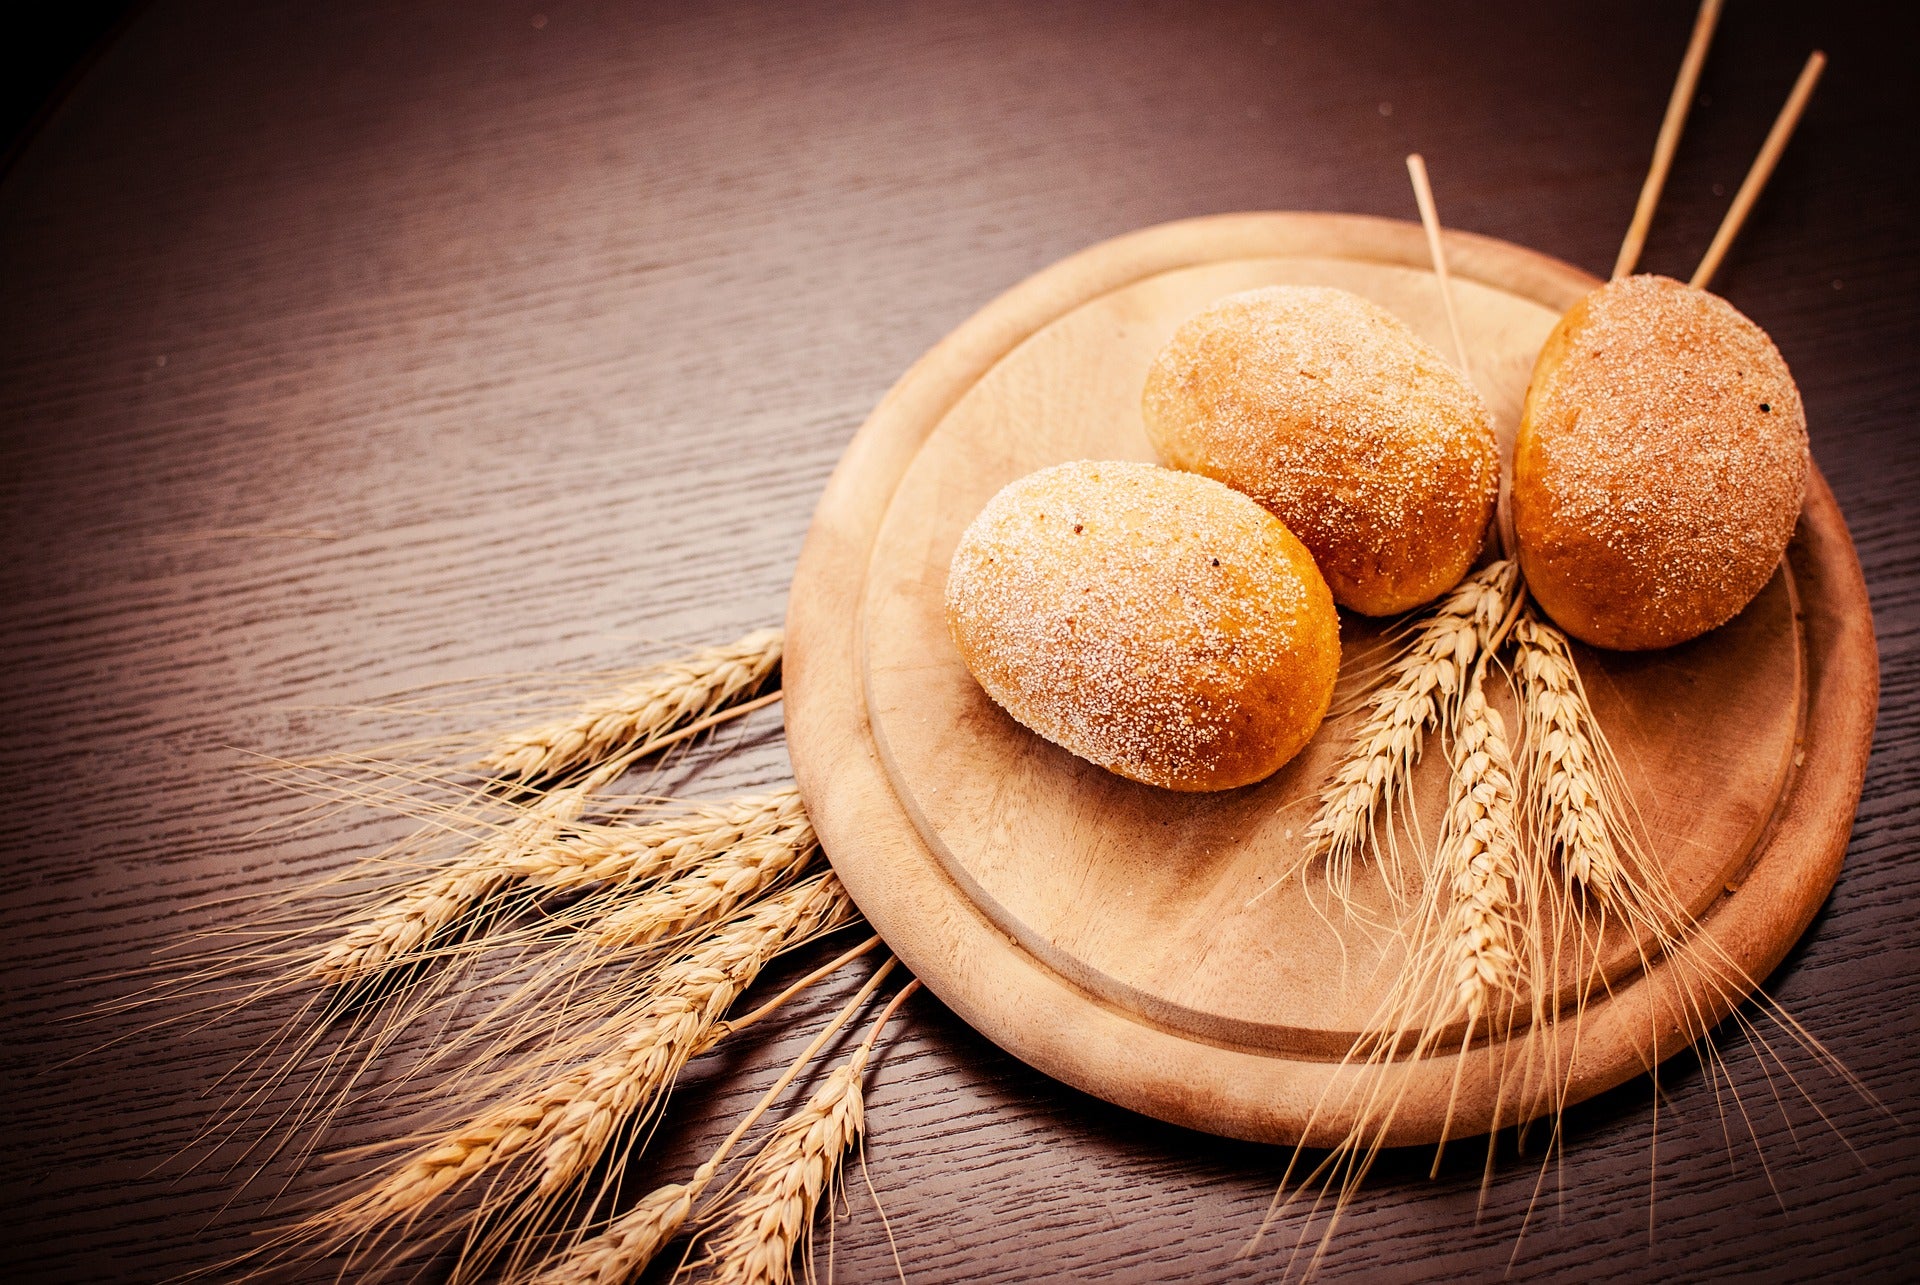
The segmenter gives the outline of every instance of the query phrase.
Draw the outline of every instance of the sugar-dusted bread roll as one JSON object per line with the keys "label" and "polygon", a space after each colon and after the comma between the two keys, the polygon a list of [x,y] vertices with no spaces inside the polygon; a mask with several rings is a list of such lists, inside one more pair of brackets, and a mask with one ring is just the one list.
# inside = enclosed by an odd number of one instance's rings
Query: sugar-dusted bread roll
{"label": "sugar-dusted bread roll", "polygon": [[1803,403],[1784,361],[1764,331],[1719,297],[1661,276],[1620,278],[1594,291],[1564,316],[1537,359],[1516,444],[1512,502],[1521,565],[1532,595],[1566,632],[1597,646],[1633,650],[1661,648],[1689,640],[1731,619],[1761,590],[1782,558],[1800,512],[1809,464]]}
{"label": "sugar-dusted bread roll", "polygon": [[1082,757],[1131,779],[1186,792],[1248,785],[1271,774],[1307,744],[1327,710],[1339,664],[1338,617],[1327,587],[1302,543],[1260,506],[1232,489],[1202,477],[1138,463],[1080,462],[1054,466],[1015,481],[998,493],[965,531],[952,560],[945,594],[950,632],[965,662],[990,696],[1026,727]]}
{"label": "sugar-dusted bread roll", "polygon": [[1432,600],[1461,580],[1481,548],[1497,493],[1500,461],[1490,414],[1469,383],[1449,362],[1383,308],[1347,291],[1314,287],[1271,287],[1227,297],[1182,324],[1150,369],[1142,398],[1148,436],[1167,463],[1217,479],[1253,497],[1284,522],[1311,551],[1339,604],[1368,615],[1396,614]]}

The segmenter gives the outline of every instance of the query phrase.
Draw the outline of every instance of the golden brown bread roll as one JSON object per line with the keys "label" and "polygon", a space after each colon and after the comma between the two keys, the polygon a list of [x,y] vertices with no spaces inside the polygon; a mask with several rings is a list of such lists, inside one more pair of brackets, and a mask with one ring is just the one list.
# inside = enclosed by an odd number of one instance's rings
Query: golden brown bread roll
{"label": "golden brown bread roll", "polygon": [[1564,316],[1537,359],[1516,444],[1512,503],[1520,560],[1531,594],[1565,631],[1599,647],[1634,650],[1666,647],[1694,638],[1735,616],[1769,580],[1791,537],[1802,503],[1809,463],[1804,408],[1787,366],[1765,332],[1721,298],[1662,276],[1620,278],[1594,291]]}
{"label": "golden brown bread roll", "polygon": [[1331,596],[1305,547],[1276,519],[1243,495],[1202,477],[1138,463],[1080,462],[1054,466],[1013,482],[998,493],[965,531],[952,560],[945,594],[950,630],[964,660],[990,696],[1026,727],[1082,757],[1130,779],[1184,791],[1218,790],[1251,783],[1270,775],[1307,743],[1327,710],[1339,664],[1338,619]]}
{"label": "golden brown bread roll", "polygon": [[1314,287],[1271,287],[1227,297],[1182,324],[1150,369],[1142,398],[1148,436],[1167,463],[1217,479],[1253,497],[1284,522],[1312,552],[1338,603],[1368,615],[1397,614],[1431,600],[1460,581],[1481,548],[1497,493],[1500,461],[1490,414],[1460,372],[1389,312],[1348,291]]}

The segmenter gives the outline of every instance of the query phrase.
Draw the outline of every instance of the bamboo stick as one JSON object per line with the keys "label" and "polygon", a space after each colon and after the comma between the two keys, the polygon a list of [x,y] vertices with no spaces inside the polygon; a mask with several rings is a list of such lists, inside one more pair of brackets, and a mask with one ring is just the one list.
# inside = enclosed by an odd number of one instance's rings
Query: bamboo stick
{"label": "bamboo stick", "polygon": [[1406,163],[1428,242],[1433,267],[1439,281],[1444,308],[1456,352],[1458,364],[1471,384],[1472,380],[1467,350],[1459,323],[1450,284],[1450,280],[1440,234],[1440,225],[1426,167],[1422,155],[1415,153],[1407,156]]}
{"label": "bamboo stick", "polygon": [[1702,0],[1690,41],[1673,88],[1657,140],[1652,163],[1641,190],[1635,212],[1611,274],[1615,279],[1631,274],[1639,258],[1693,100],[1704,61],[1719,15],[1723,0]]}
{"label": "bamboo stick", "polygon": [[[1424,160],[1418,153],[1407,156],[1407,166],[1413,185],[1435,272],[1440,284],[1444,306],[1463,373],[1472,384],[1472,376],[1462,332],[1458,322],[1441,234],[1441,227]],[[1512,557],[1517,545],[1512,522],[1510,469],[1502,467],[1496,504],[1495,533],[1503,557]]]}
{"label": "bamboo stick", "polygon": [[1706,289],[1760,194],[1785,148],[1809,100],[1825,64],[1824,54],[1817,51],[1811,54],[1707,251],[1688,284],[1696,288]]}

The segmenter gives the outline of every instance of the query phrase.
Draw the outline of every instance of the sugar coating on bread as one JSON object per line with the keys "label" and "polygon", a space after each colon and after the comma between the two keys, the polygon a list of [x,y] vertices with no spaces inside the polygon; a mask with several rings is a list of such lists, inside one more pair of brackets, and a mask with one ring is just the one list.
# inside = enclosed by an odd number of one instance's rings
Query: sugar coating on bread
{"label": "sugar coating on bread", "polygon": [[1513,505],[1521,563],[1533,594],[1562,628],[1585,641],[1612,648],[1649,649],[1684,642],[1732,618],[1766,585],[1791,538],[1804,496],[1809,455],[1803,404],[1786,364],[1765,332],[1723,299],[1667,278],[1643,275],[1615,280],[1591,293],[1561,320],[1537,363],[1516,447]]}
{"label": "sugar coating on bread", "polygon": [[1004,487],[964,532],[952,560],[945,592],[949,623],[957,647],[986,692],[1023,725],[1080,756],[1131,779],[1185,791],[1229,788],[1265,778],[1305,745],[1325,714],[1339,665],[1338,618],[1330,595],[1305,548],[1271,515],[1244,496],[1204,478],[1136,462],[1075,462],[1044,469]]}
{"label": "sugar coating on bread", "polygon": [[1183,324],[1150,368],[1141,403],[1149,437],[1168,464],[1215,478],[1253,497],[1286,524],[1312,551],[1338,602],[1368,615],[1392,614],[1428,602],[1460,581],[1480,550],[1498,489],[1499,457],[1490,414],[1466,378],[1388,311],[1353,293],[1332,288],[1284,286],[1253,290],[1223,299]]}

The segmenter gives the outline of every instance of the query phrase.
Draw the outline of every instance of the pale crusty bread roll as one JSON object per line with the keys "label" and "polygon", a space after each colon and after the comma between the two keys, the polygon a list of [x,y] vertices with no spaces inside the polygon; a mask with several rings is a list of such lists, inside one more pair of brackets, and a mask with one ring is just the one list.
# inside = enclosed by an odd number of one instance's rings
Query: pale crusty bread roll
{"label": "pale crusty bread roll", "polygon": [[1693,638],[1731,619],[1766,585],[1792,536],[1804,495],[1809,457],[1804,408],[1787,366],[1765,332],[1721,298],[1664,277],[1644,275],[1615,280],[1588,295],[1562,318],[1537,359],[1516,444],[1512,505],[1521,565],[1531,594],[1563,630],[1596,646],[1630,650],[1662,648]]}
{"label": "pale crusty bread roll", "polygon": [[1330,288],[1288,286],[1259,289],[1227,297],[1184,323],[1150,368],[1142,399],[1147,435],[1168,464],[1215,478],[1255,498],[1288,526],[1312,552],[1338,603],[1367,615],[1394,614],[1428,602],[1458,583],[1481,549],[1499,486],[1499,456],[1490,413],[1461,373],[1390,313],[1355,294]]}
{"label": "pale crusty bread roll", "polygon": [[1209,479],[1139,463],[1079,462],[1054,466],[1015,481],[999,492],[964,532],[951,562],[945,597],[951,637],[987,693],[1024,726],[1085,759],[1133,780],[1186,792],[1248,785],[1271,774],[1307,744],[1328,708],[1339,663],[1338,619],[1332,598],[1308,551],[1281,523],[1245,496]]}

